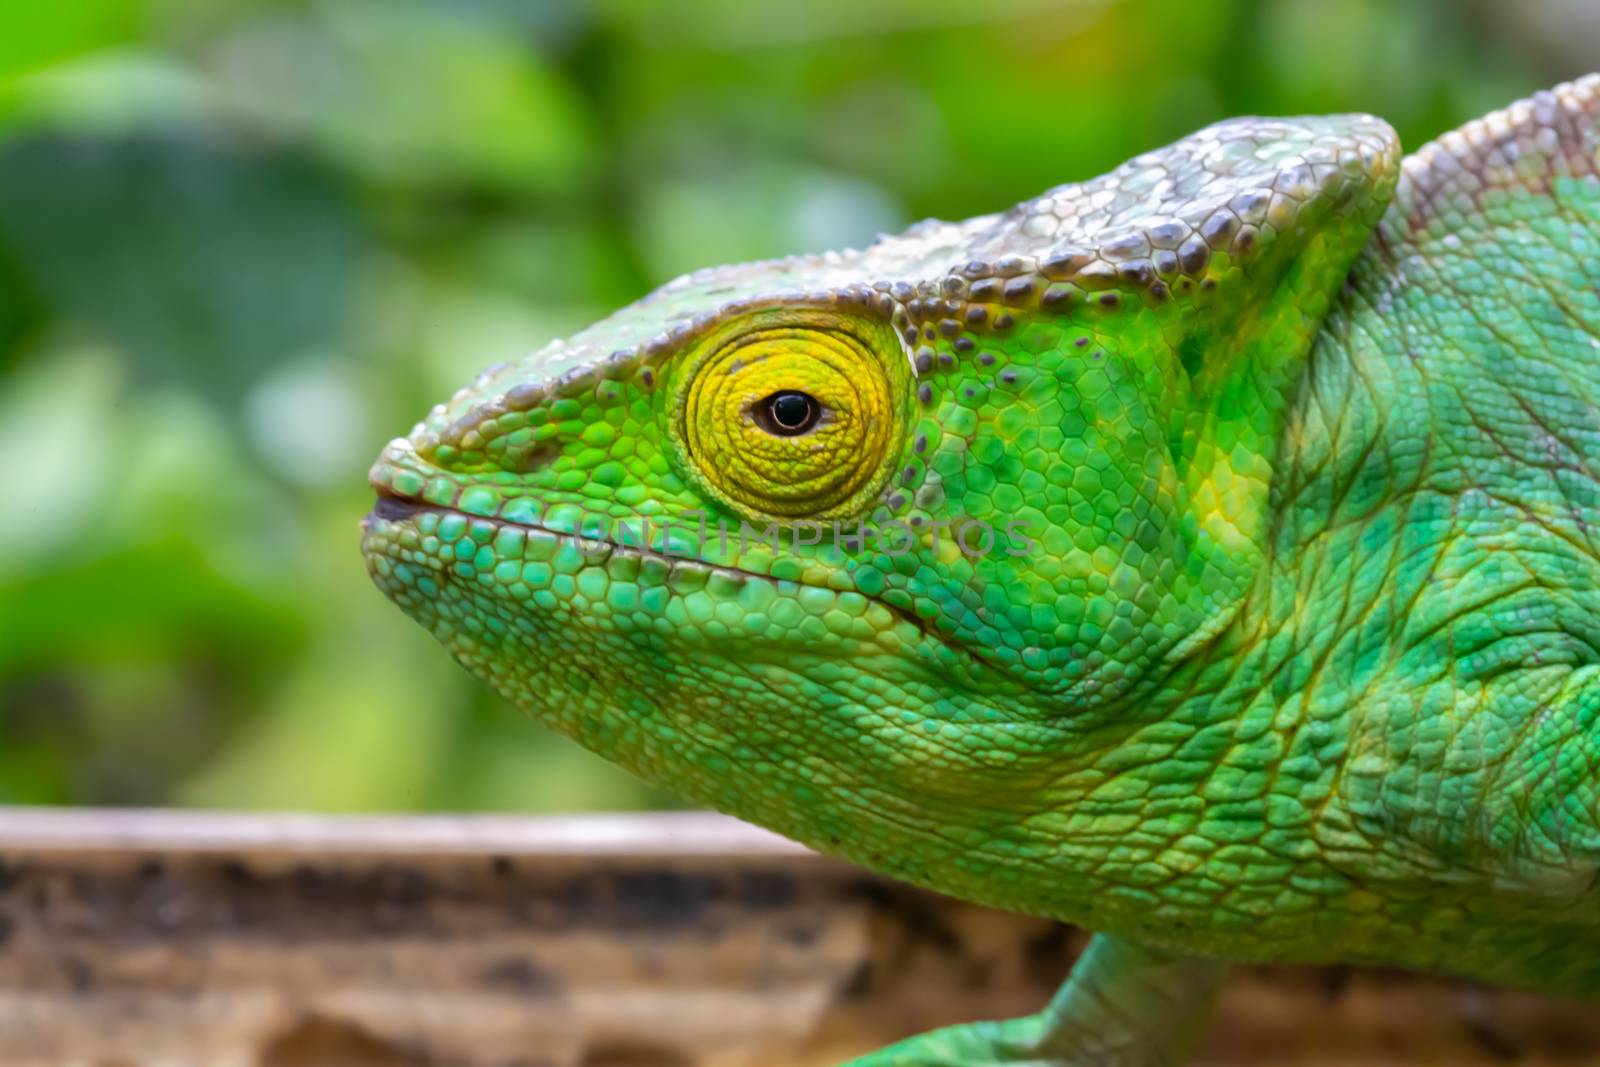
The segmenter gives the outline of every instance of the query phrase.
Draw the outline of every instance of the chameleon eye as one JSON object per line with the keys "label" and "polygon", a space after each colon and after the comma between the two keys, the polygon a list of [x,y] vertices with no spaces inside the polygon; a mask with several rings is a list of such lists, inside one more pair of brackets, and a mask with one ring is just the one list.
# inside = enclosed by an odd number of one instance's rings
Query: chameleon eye
{"label": "chameleon eye", "polygon": [[815,398],[804,392],[786,390],[772,394],[760,402],[756,409],[758,422],[769,432],[779,436],[798,436],[812,429],[820,419],[822,411],[821,406]]}
{"label": "chameleon eye", "polygon": [[913,389],[908,359],[889,325],[815,308],[776,308],[729,324],[705,337],[681,358],[674,376],[680,382],[674,431],[689,476],[734,510],[756,517],[833,517],[859,511],[893,471],[909,415]]}

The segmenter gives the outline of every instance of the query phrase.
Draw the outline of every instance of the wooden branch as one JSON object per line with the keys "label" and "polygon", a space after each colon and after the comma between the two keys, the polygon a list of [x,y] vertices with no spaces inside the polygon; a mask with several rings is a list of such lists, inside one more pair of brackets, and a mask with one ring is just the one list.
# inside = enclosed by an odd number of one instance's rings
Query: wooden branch
{"label": "wooden branch", "polygon": [[[1082,935],[1050,922],[991,911],[877,878],[730,819],[699,814],[531,819],[495,817],[351,818],[170,812],[0,810],[0,1067],[796,1067],[826,1064],[916,1030],[959,1019],[1017,1014],[1041,1005],[1082,944]],[[1526,995],[1472,991],[1432,979],[1370,971],[1247,967],[1228,988],[1202,1057],[1203,1064],[1455,1064],[1596,1062],[1600,1020],[1591,1008]]]}

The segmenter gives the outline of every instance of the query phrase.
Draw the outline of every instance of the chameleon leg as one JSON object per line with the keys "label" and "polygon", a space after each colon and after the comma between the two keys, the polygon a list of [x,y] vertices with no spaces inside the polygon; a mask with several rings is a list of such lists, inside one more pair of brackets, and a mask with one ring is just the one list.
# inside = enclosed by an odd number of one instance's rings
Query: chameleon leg
{"label": "chameleon leg", "polygon": [[1201,1029],[1228,969],[1224,962],[1159,953],[1107,935],[1096,935],[1051,1003],[1038,1014],[1018,1019],[958,1025],[919,1035],[851,1062],[847,1067],[1168,1067],[1180,1062]]}

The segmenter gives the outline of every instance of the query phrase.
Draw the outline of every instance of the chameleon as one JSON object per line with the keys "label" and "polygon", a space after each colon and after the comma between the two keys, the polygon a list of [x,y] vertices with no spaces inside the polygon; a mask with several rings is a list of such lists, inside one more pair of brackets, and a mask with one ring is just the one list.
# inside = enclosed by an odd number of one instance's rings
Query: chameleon
{"label": "chameleon", "polygon": [[1082,925],[1094,937],[1048,1005],[1031,1017],[947,1026],[864,1056],[856,1067],[1178,1064],[1187,1056],[1234,961],[1383,964],[1562,995],[1600,995],[1600,88],[1594,74],[1489,114],[1403,157],[1391,126],[1368,115],[1233,119],[1002,212],[955,223],[929,220],[858,249],[706,269],[675,280],[585,330],[483,373],[383,450],[368,476],[377,500],[363,527],[363,554],[375,584],[489,686],[589,748],[692,799],[895,877],[976,902]]}

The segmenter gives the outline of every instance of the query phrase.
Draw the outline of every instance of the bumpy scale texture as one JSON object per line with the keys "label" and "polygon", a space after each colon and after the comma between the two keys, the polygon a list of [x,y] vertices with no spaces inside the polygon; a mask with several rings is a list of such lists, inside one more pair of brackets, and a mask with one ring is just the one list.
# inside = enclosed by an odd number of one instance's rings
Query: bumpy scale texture
{"label": "bumpy scale texture", "polygon": [[[1600,767],[1600,295],[1600,80],[1588,79],[1510,107],[1401,159],[1390,127],[1365,115],[1224,122],[1101,176],[965,223],[926,222],[866,249],[708,270],[680,279],[571,338],[487,371],[383,452],[370,474],[380,502],[365,524],[364,551],[375,582],[475,675],[586,745],[693,798],[889,873],[965,897],[1068,920],[1168,952],[1245,959],[1378,961],[1574,992],[1600,988]],[[803,431],[773,424],[772,397],[802,393]]]}

